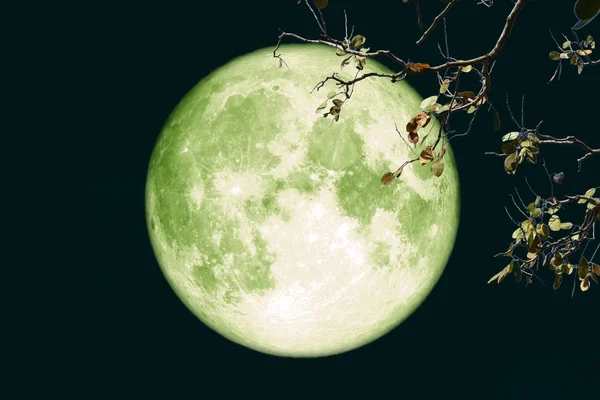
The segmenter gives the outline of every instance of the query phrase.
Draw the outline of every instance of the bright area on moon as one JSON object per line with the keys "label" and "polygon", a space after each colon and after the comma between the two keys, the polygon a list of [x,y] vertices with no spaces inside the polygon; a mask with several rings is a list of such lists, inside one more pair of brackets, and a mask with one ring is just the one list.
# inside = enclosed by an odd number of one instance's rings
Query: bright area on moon
{"label": "bright area on moon", "polygon": [[[414,156],[395,131],[394,122],[402,129],[419,110],[422,99],[406,82],[390,83],[388,79],[370,78],[357,84],[352,98],[343,105],[338,123],[315,110],[336,87],[331,81],[319,91],[310,92],[318,82],[335,71],[347,79],[357,73],[353,64],[341,68],[335,49],[316,45],[283,45],[280,51],[289,68],[280,68],[269,47],[237,58],[203,78],[183,99],[170,116],[158,140],[150,162],[146,188],[146,216],[152,245],[166,280],[188,308],[208,326],[230,340],[260,352],[288,357],[311,357],[331,355],[355,349],[384,335],[412,314],[432,290],[444,269],[455,242],[460,208],[458,176],[451,148],[445,156],[445,173],[439,178],[432,176],[430,165],[411,164],[391,186],[381,185],[381,176]],[[432,121],[424,130],[432,133],[426,142],[417,147],[417,152],[435,139],[440,124]],[[369,58],[363,72],[389,70]]]}

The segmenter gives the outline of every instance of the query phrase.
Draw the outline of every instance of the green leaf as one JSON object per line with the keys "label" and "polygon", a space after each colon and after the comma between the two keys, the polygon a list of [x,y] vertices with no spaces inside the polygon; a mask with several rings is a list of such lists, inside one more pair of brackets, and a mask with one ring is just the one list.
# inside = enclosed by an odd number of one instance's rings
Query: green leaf
{"label": "green leaf", "polygon": [[445,79],[440,87],[440,93],[445,93],[448,89],[450,82],[450,80],[446,79]]}
{"label": "green leaf", "polygon": [[505,142],[511,141],[516,139],[518,138],[520,133],[518,132],[511,132],[507,134],[506,134],[502,137],[502,141]]}
{"label": "green leaf", "polygon": [[556,51],[551,51],[549,54],[550,58],[555,61],[561,60],[560,59],[560,53]]}
{"label": "green leaf", "polygon": [[552,215],[552,216],[549,221],[549,228],[553,231],[558,232],[556,231],[560,231],[561,227],[561,223],[560,218],[556,215]]}
{"label": "green leaf", "polygon": [[352,47],[357,48],[361,48],[365,42],[366,40],[367,39],[363,36],[361,35],[357,35],[352,38],[351,43]]}
{"label": "green leaf", "polygon": [[[584,197],[593,197],[596,192],[596,189],[594,188],[590,188],[592,189],[587,190],[585,194],[584,193]],[[585,199],[580,199],[579,201],[578,199],[578,204],[584,204],[588,201]]]}
{"label": "green leaf", "polygon": [[430,96],[422,101],[420,106],[422,110],[426,112],[430,110],[436,104],[437,100],[437,96]]}
{"label": "green leaf", "polygon": [[574,225],[570,222],[560,223],[560,228],[563,230],[570,230],[573,226]]}
{"label": "green leaf", "polygon": [[558,275],[557,275],[554,282],[553,287],[554,290],[558,290],[561,285],[562,281],[562,275],[560,274]]}
{"label": "green leaf", "polygon": [[548,211],[548,214],[552,215],[556,213],[560,210],[560,205],[557,205],[550,207]]}
{"label": "green leaf", "polygon": [[547,225],[542,223],[543,224],[539,224],[536,228],[536,231],[539,235],[542,240],[544,240],[548,238],[549,236],[549,229]]}
{"label": "green leaf", "polygon": [[326,101],[324,102],[316,109],[316,113],[318,113],[327,107],[327,103]]}
{"label": "green leaf", "polygon": [[516,152],[507,156],[504,161],[504,167],[507,173],[513,175],[515,174],[518,166],[517,159],[517,152]]}
{"label": "green leaf", "polygon": [[512,238],[516,240],[516,244],[518,244],[522,239],[524,235],[523,229],[519,228],[518,228],[513,232],[512,237]]}
{"label": "green leaf", "polygon": [[336,96],[337,93],[334,91],[332,91],[327,94],[328,99],[330,99]]}
{"label": "green leaf", "polygon": [[444,168],[444,163],[443,158],[437,158],[432,164],[432,172],[434,176],[439,177],[443,174]]}

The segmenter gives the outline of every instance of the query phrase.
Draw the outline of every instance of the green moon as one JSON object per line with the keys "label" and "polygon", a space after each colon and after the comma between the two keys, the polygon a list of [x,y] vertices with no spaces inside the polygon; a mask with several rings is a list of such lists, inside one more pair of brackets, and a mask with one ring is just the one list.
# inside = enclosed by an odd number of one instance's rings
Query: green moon
{"label": "green moon", "polygon": [[[410,164],[390,187],[381,184],[381,177],[415,156],[395,130],[395,122],[402,133],[409,119],[420,111],[421,97],[404,81],[393,84],[388,79],[368,78],[356,85],[352,98],[343,105],[339,121],[322,117],[329,108],[316,112],[331,91],[339,90],[332,81],[311,93],[317,83],[336,71],[344,78],[352,78],[357,71],[353,64],[341,68],[336,50],[322,45],[282,45],[280,52],[287,65],[280,68],[269,47],[234,59],[200,81],[172,112],[157,142],[150,161],[146,187],[146,218],[152,246],[163,272],[175,293],[204,324],[234,342],[263,353],[291,357],[318,357],[349,351],[379,338],[404,321],[425,300],[443,272],[455,242],[460,208],[458,175],[451,148],[445,156],[445,171],[441,177],[432,176],[430,165]],[[422,138],[430,131],[431,135],[415,149],[417,153],[437,137],[439,124],[434,120],[420,132]],[[363,72],[392,72],[369,58]]]}

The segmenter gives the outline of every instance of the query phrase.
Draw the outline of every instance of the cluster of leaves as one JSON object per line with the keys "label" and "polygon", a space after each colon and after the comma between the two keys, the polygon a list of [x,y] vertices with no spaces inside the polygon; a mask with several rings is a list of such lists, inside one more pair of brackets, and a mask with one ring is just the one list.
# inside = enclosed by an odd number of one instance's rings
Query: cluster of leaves
{"label": "cluster of leaves", "polygon": [[579,75],[582,73],[584,66],[593,62],[590,57],[596,45],[592,36],[590,34],[585,40],[581,41],[576,40],[574,41],[569,40],[565,37],[566,40],[561,45],[557,42],[558,51],[554,50],[549,53],[550,60],[551,59],[559,62],[556,71],[551,80],[553,80],[562,69],[562,61],[569,60],[571,66],[576,66]]}
{"label": "cluster of leaves", "polygon": [[[416,157],[406,161],[394,172],[387,172],[381,179],[382,185],[391,185],[402,173],[404,167],[418,161],[422,166],[431,164],[432,175],[441,176],[444,168],[443,158],[447,148],[446,142],[454,137],[468,135],[481,106],[487,102],[494,115],[494,129],[500,132],[500,118],[495,108],[488,100],[491,76],[494,62],[507,40],[518,15],[529,0],[513,0],[514,5],[494,46],[489,52],[465,61],[450,56],[446,31],[446,17],[458,0],[440,0],[447,5],[435,18],[416,43],[423,43],[438,24],[443,21],[446,49],[438,48],[445,61],[438,65],[406,61],[387,50],[370,51],[365,46],[365,36],[348,34],[347,16],[345,12],[345,40],[337,40],[330,36],[321,10],[327,6],[328,0],[304,0],[320,28],[322,38],[312,40],[290,33],[282,32],[273,54],[280,66],[284,63],[277,51],[284,37],[292,37],[306,43],[319,43],[334,47],[338,56],[343,57],[341,69],[353,62],[357,70],[355,77],[347,80],[334,73],[317,84],[314,90],[322,88],[331,79],[341,89],[329,93],[326,100],[317,109],[317,114],[329,108],[324,117],[332,116],[335,122],[339,120],[342,106],[352,95],[355,85],[366,78],[374,77],[390,79],[393,84],[412,74],[436,73],[440,87],[437,95],[426,98],[421,105],[421,111],[408,122],[405,134],[395,129]],[[596,189],[591,189],[584,196],[569,196],[560,201],[553,196],[544,200],[538,196],[529,206],[517,207],[527,219],[519,224],[513,219],[518,228],[513,235],[513,241],[508,251],[500,254],[511,258],[510,263],[491,280],[502,281],[510,272],[520,281],[523,275],[530,284],[540,265],[549,265],[556,275],[555,289],[559,288],[563,274],[571,274],[576,270],[581,282],[581,290],[587,290],[591,281],[596,281],[600,268],[593,261],[600,248],[596,248],[589,261],[583,256],[589,244],[595,240],[595,225],[599,217],[600,199],[593,197]],[[502,153],[486,153],[505,157],[504,168],[508,174],[515,175],[518,168],[526,160],[534,165],[539,159],[539,147],[543,144],[580,146],[586,153],[577,159],[580,169],[583,161],[600,154],[600,149],[594,149],[574,136],[555,137],[539,133],[539,125],[533,130],[524,128],[523,117],[519,126],[509,108],[510,115],[521,131],[507,133],[502,138]],[[581,75],[584,66],[600,64],[600,60],[593,61],[590,57],[596,46],[591,35],[581,42],[573,29],[575,40],[571,41],[566,37],[563,44],[556,42],[558,51],[550,52],[550,58],[559,62],[552,80],[562,69],[563,61],[570,60]],[[402,67],[397,73],[387,73],[364,71],[367,57],[387,56]],[[575,202],[586,205],[585,218],[580,225],[564,222],[558,214],[564,205]],[[465,133],[456,133],[450,125],[450,117],[457,112],[471,113],[471,120]],[[431,143],[425,144],[428,134],[421,138],[420,130],[428,125],[434,116],[441,122],[438,137]],[[461,76],[469,73],[480,80],[481,86],[477,92],[465,91]],[[551,182],[561,183],[564,178],[562,173],[551,175],[546,171]],[[414,0],[419,25],[422,29],[419,0]],[[494,6],[494,0],[475,0],[478,5]],[[418,155],[416,149],[419,144],[426,146]],[[442,148],[436,154],[436,147],[441,144]],[[316,12],[310,4],[316,5]]]}
{"label": "cluster of leaves", "polygon": [[[472,114],[482,105],[487,101],[486,96],[477,96],[473,91],[460,91],[458,85],[459,73],[468,73],[475,70],[472,65],[467,65],[459,68],[454,72],[448,72],[440,81],[439,95],[429,97],[424,100],[421,107],[425,112],[432,112],[439,116],[453,112],[464,110],[468,114]],[[450,99],[444,105],[438,102],[440,97]],[[426,68],[427,64],[417,64],[421,69]]]}
{"label": "cluster of leaves", "polygon": [[[336,122],[339,120],[342,106],[345,101],[350,98],[350,94],[347,90],[343,92],[338,92],[332,91],[328,93],[327,98],[316,110],[317,113],[321,112],[328,107],[328,103],[330,100],[332,104],[328,111],[322,115],[326,118],[331,115]],[[362,53],[367,53],[370,49],[362,47],[366,41],[365,37],[361,35],[356,35],[350,40],[344,40],[342,43],[343,50],[337,50],[336,53],[339,56],[343,56],[347,54],[346,50],[354,50],[359,51]],[[349,64],[353,58],[354,59],[356,67],[359,71],[363,70],[366,63],[366,57],[360,56],[355,54],[351,54],[343,60],[341,64],[341,68]],[[337,98],[339,96],[345,96],[344,100]]]}
{"label": "cluster of leaves", "polygon": [[[371,49],[363,47],[367,39],[362,35],[355,35],[351,40],[345,39],[342,43],[343,49],[339,49],[335,52],[337,56],[344,56],[348,55],[347,50],[352,50],[359,51],[362,53],[367,53]],[[366,56],[362,56],[355,54],[351,54],[343,60],[342,60],[341,64],[341,68],[345,67],[345,66],[350,64],[351,60],[354,59],[355,65],[358,70],[361,72],[366,64]]]}
{"label": "cluster of leaves", "polygon": [[328,112],[324,113],[323,115],[326,119],[330,114],[334,119],[334,121],[338,121],[340,117],[341,110],[342,104],[343,106],[344,100],[337,99],[336,97],[344,93],[332,91],[327,94],[328,100],[324,101],[316,110],[317,114],[328,107],[328,103],[330,100],[332,104]]}
{"label": "cluster of leaves", "polygon": [[[579,278],[581,291],[589,290],[591,280],[598,284],[597,276],[600,276],[600,266],[588,260],[584,255],[587,246],[581,249],[583,243],[588,243],[596,238],[590,237],[596,223],[600,220],[600,198],[594,197],[598,188],[591,188],[583,195],[569,197],[561,202],[554,197],[543,199],[538,196],[535,200],[527,206],[527,213],[521,211],[528,218],[518,224],[517,228],[512,234],[512,240],[507,251],[498,255],[511,258],[509,264],[487,282],[493,281],[502,282],[506,276],[512,273],[517,281],[521,281],[524,274],[528,285],[532,280],[540,266],[547,266],[556,274],[553,287],[556,291],[561,285],[564,275],[571,275],[575,270]],[[564,205],[575,202],[586,207],[586,213],[583,223],[579,225],[563,221],[559,215]],[[562,237],[558,237],[562,233],[566,234]],[[577,261],[573,262],[574,257]]]}
{"label": "cluster of leaves", "polygon": [[518,166],[526,160],[534,165],[537,161],[537,156],[539,153],[539,145],[541,141],[535,133],[524,131],[519,132],[516,131],[505,134],[502,138],[502,153],[505,157],[504,163],[504,167],[507,173],[513,175],[516,173]]}

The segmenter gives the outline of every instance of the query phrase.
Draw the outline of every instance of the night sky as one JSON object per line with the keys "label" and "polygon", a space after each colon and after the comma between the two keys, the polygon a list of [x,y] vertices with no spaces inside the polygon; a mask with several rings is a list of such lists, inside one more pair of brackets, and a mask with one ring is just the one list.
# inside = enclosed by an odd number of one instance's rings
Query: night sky
{"label": "night sky", "polygon": [[[265,47],[275,47],[280,29],[315,39],[320,31],[306,6],[295,1],[172,1],[82,2],[72,5],[38,2],[27,5],[30,21],[37,31],[39,51],[56,73],[55,87],[68,82],[73,94],[62,93],[82,120],[74,146],[87,148],[84,157],[72,166],[83,188],[85,236],[79,268],[94,272],[83,297],[73,297],[69,305],[81,323],[79,334],[70,338],[66,351],[79,361],[73,364],[94,373],[117,372],[123,377],[161,376],[163,380],[198,379],[208,371],[226,369],[231,373],[262,373],[265,380],[274,368],[299,378],[310,372],[342,378],[350,371],[386,372],[395,377],[377,382],[396,397],[405,392],[409,398],[434,398],[445,390],[442,381],[490,384],[484,398],[575,398],[592,389],[592,398],[600,396],[591,384],[599,377],[598,323],[600,290],[595,283],[587,293],[577,292],[571,299],[571,276],[559,291],[552,291],[553,274],[545,268],[540,274],[546,287],[536,280],[527,288],[510,276],[500,285],[485,282],[506,265],[506,259],[492,257],[507,248],[514,226],[504,211],[515,188],[532,201],[523,177],[528,176],[535,190],[547,197],[550,185],[540,164],[522,166],[516,176],[506,175],[500,159],[483,153],[500,150],[502,134],[514,130],[504,102],[507,92],[520,119],[520,98],[525,95],[525,124],[532,128],[543,119],[542,132],[556,136],[576,135],[596,148],[600,146],[596,128],[600,67],[588,67],[579,75],[567,62],[560,81],[547,84],[556,65],[547,55],[555,48],[549,29],[558,37],[574,24],[573,1],[535,1],[524,8],[493,70],[490,99],[500,111],[502,132],[494,132],[491,113],[481,112],[470,136],[453,141],[461,184],[462,209],[457,241],[446,270],[429,297],[407,321],[381,339],[348,353],[319,359],[286,359],[262,354],[233,343],[206,327],[180,302],[162,274],[149,242],[144,213],[144,190],[149,158],[164,123],[183,96],[211,71],[235,57]],[[421,47],[414,45],[420,34],[414,6],[397,0],[367,1],[332,0],[324,12],[331,33],[339,39],[343,34],[343,9],[371,49],[389,49],[402,58],[434,65],[442,61],[436,43],[443,40],[441,24]],[[492,49],[513,3],[500,0],[490,9],[469,0],[457,5],[447,18],[450,52],[456,59],[468,59]],[[540,149],[551,172],[565,171],[565,184],[556,187],[556,195],[579,194],[598,183],[600,159],[586,160],[582,173],[577,173],[576,158],[582,154],[579,148],[547,147]],[[409,81],[424,98],[437,92],[438,86],[434,74],[409,77]],[[444,5],[440,1],[420,0],[423,22],[427,26]],[[600,19],[579,32],[600,37]],[[415,379],[429,379],[429,385],[411,385]],[[459,118],[456,129],[466,127]],[[583,214],[572,213],[572,221]]]}

